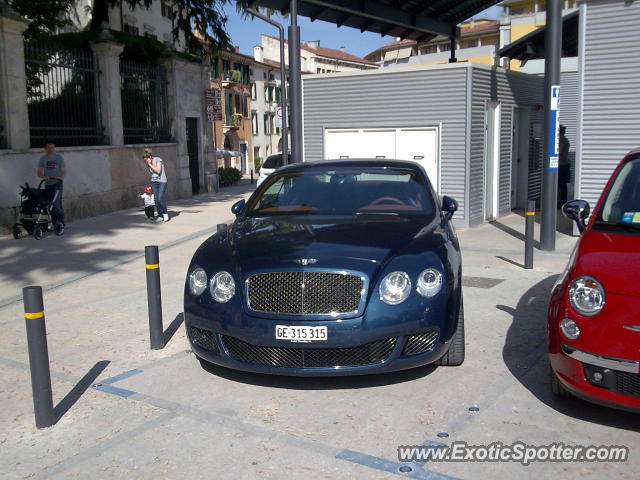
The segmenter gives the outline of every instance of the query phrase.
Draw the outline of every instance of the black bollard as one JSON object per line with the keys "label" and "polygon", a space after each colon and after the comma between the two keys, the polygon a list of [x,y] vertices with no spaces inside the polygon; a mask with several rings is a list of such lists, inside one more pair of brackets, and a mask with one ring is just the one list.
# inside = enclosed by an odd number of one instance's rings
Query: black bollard
{"label": "black bollard", "polygon": [[163,333],[163,326],[161,296],[159,256],[158,246],[145,246],[146,279],[147,283],[148,310],[149,318],[150,344],[151,349],[158,350],[164,348]]}
{"label": "black bollard", "polygon": [[41,286],[28,286],[23,289],[23,298],[31,378],[36,428],[48,428],[54,424],[54,414],[46,332],[42,290]]}
{"label": "black bollard", "polygon": [[525,221],[526,219],[525,228],[525,269],[533,269],[533,263],[534,232],[535,218],[535,200],[528,200],[527,209],[525,213]]}
{"label": "black bollard", "polygon": [[254,180],[254,172],[252,168],[250,172],[251,174],[251,184],[253,184]]}

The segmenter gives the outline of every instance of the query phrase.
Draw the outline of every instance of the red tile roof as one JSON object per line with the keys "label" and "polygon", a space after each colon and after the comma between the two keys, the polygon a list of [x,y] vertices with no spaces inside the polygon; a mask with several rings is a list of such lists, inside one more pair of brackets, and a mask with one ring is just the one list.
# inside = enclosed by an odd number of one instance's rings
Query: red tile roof
{"label": "red tile roof", "polygon": [[[342,60],[351,62],[377,66],[377,63],[355,56],[343,51],[319,46],[316,48],[311,47],[304,43],[301,43],[301,49],[310,52],[314,53],[320,56]],[[277,37],[265,34],[264,35],[275,40],[279,40]]]}

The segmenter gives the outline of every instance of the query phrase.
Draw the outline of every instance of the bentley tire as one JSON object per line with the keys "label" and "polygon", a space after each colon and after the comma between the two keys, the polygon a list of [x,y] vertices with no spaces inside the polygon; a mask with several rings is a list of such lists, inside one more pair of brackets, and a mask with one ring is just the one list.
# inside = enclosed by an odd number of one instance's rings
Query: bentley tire
{"label": "bentley tire", "polygon": [[459,366],[464,362],[465,356],[465,344],[464,321],[464,313],[462,301],[461,303],[458,318],[458,324],[447,353],[437,362],[438,365],[445,366]]}

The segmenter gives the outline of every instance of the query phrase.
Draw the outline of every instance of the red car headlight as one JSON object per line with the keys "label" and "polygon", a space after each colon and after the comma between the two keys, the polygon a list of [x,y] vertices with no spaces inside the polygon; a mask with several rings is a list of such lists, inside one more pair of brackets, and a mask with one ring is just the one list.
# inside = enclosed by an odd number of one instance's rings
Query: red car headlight
{"label": "red car headlight", "polygon": [[598,314],[604,306],[605,302],[605,292],[603,287],[595,278],[588,276],[579,276],[570,283],[568,290],[568,295],[571,306],[580,314],[586,316],[592,316]]}

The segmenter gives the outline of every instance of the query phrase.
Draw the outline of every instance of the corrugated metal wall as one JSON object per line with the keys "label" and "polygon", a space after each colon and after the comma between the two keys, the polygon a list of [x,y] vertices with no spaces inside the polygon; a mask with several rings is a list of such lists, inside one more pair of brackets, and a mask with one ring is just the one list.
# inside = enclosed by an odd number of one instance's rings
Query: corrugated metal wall
{"label": "corrugated metal wall", "polygon": [[315,161],[323,159],[323,137],[325,128],[345,128],[431,126],[442,124],[440,135],[440,174],[441,194],[451,196],[459,202],[459,210],[454,217],[458,225],[464,225],[466,221],[465,188],[466,180],[466,120],[467,68],[462,67],[439,69],[403,69],[392,72],[378,71],[374,74],[346,75],[327,76],[303,79],[304,109],[304,149],[305,161]]}
{"label": "corrugated metal wall", "polygon": [[[577,120],[578,98],[578,72],[561,72],[560,109],[559,115],[560,117],[560,123],[566,127],[566,136],[570,144],[569,153],[569,157],[572,167],[572,180],[574,177],[575,155],[577,143]],[[569,196],[572,196],[572,192],[569,192]]]}
{"label": "corrugated metal wall", "polygon": [[585,199],[594,205],[611,173],[619,161],[629,150],[640,145],[640,38],[637,33],[640,22],[640,2],[611,1],[589,1],[585,6],[582,59],[582,122],[579,130],[580,142],[577,161],[579,180],[576,196]]}
{"label": "corrugated metal wall", "polygon": [[484,174],[485,104],[487,100],[493,99],[501,102],[500,136],[499,211],[501,215],[509,213],[511,207],[510,198],[513,118],[513,106],[531,107],[533,113],[533,106],[542,103],[543,79],[534,76],[485,68],[475,65],[472,72],[471,123],[470,183],[469,192],[469,225],[475,225],[484,222],[484,192],[485,178]]}

